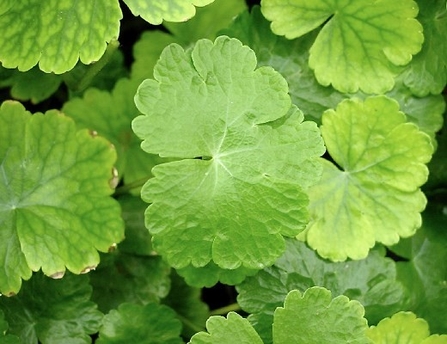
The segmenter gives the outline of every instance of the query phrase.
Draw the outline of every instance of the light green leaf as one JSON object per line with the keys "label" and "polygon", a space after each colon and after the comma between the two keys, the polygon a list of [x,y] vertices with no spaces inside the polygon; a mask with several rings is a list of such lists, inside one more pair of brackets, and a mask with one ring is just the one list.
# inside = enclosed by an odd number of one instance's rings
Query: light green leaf
{"label": "light green leaf", "polygon": [[17,68],[22,71],[27,71],[38,63],[41,70],[45,72],[63,73],[73,68],[78,60],[85,64],[89,64],[100,59],[106,48],[106,43],[118,37],[119,31],[119,20],[123,17],[117,0],[102,0],[77,2],[70,0],[49,0],[43,2],[39,0],[30,0],[25,2],[21,1],[12,2],[7,6],[1,7],[0,18],[0,62],[7,68]]}
{"label": "light green leaf", "polygon": [[441,93],[447,82],[447,9],[445,5],[445,0],[419,0],[418,4],[420,8],[420,12],[418,18],[423,25],[425,38],[421,52],[416,55],[403,73],[405,83],[415,95],[424,96],[430,93],[435,94]]}
{"label": "light green leaf", "polygon": [[351,301],[345,296],[338,296],[332,299],[330,290],[320,287],[312,287],[302,294],[297,290],[291,291],[287,296],[284,303],[284,307],[277,308],[274,314],[273,331],[273,343],[278,344],[303,343],[310,344],[319,344],[323,343],[340,344],[350,343],[355,344],[366,343],[371,343],[366,336],[367,322],[365,318],[363,318],[364,310],[361,304],[356,301]]}
{"label": "light green leaf", "polygon": [[310,50],[309,66],[314,70],[317,79],[324,87],[332,84],[334,88],[343,92],[355,92],[360,89],[367,93],[383,93],[393,88],[396,66],[407,65],[411,60],[413,55],[420,51],[423,41],[422,26],[415,18],[418,12],[417,4],[413,0],[380,1],[359,0],[355,1],[321,0],[310,2],[303,0],[288,1],[280,0],[261,0],[262,10],[265,17],[272,22],[272,31],[279,35],[284,35],[289,39],[299,37],[317,28],[323,24],[323,26]]}
{"label": "light green leaf", "polygon": [[201,332],[194,335],[191,339],[190,344],[231,344],[235,343],[242,344],[261,344],[263,343],[259,336],[251,326],[247,319],[245,319],[236,313],[231,312],[227,314],[227,318],[220,316],[214,316],[210,317],[206,324],[209,333]]}
{"label": "light green leaf", "polygon": [[155,80],[146,80],[140,85],[135,99],[137,106],[144,115],[133,120],[133,129],[143,140],[141,147],[149,153],[157,153],[164,157],[183,158],[182,160],[156,166],[153,171],[155,177],[147,182],[142,191],[142,199],[151,204],[146,212],[146,225],[153,236],[154,247],[174,268],[183,268],[191,264],[195,267],[202,267],[212,261],[222,269],[235,269],[241,266],[251,269],[259,269],[274,262],[284,251],[284,236],[293,236],[299,233],[307,223],[307,195],[301,190],[318,181],[320,168],[316,158],[325,151],[315,123],[303,122],[303,115],[291,105],[285,80],[269,67],[255,69],[256,59],[253,51],[236,40],[221,35],[214,43],[208,40],[200,40],[195,47],[185,52],[180,46],[173,44],[165,49],[154,71]]}
{"label": "light green leaf", "polygon": [[369,338],[373,340],[374,343],[381,344],[443,344],[447,343],[447,335],[436,335],[430,336],[429,327],[426,321],[421,318],[416,318],[416,315],[410,312],[398,312],[390,318],[383,319],[379,324],[368,329],[367,334]]}
{"label": "light green leaf", "polygon": [[118,307],[121,303],[128,302],[144,305],[150,302],[157,302],[168,294],[170,287],[170,267],[159,257],[138,256],[119,252],[114,252],[102,257],[101,263],[95,271],[91,272],[91,283],[94,289],[92,298],[98,305],[99,309],[105,313]]}
{"label": "light green leaf", "polygon": [[161,24],[163,20],[175,22],[181,22],[186,21],[194,16],[196,11],[195,6],[204,6],[213,2],[215,0],[124,0],[124,1],[135,16],[140,16],[145,20],[152,24]]}
{"label": "light green leaf", "polygon": [[428,136],[420,131],[414,124],[405,122],[405,115],[399,111],[397,102],[383,96],[367,98],[364,102],[354,99],[346,100],[339,104],[336,110],[327,110],[323,116],[322,133],[329,153],[340,169],[330,161],[325,161],[323,176],[319,184],[310,189],[310,208],[312,220],[302,238],[307,240],[308,244],[326,258],[336,261],[341,261],[347,258],[361,259],[367,256],[369,250],[377,242],[389,245],[397,243],[400,237],[410,237],[421,224],[420,212],[425,208],[426,200],[419,188],[427,179],[428,170],[425,164],[430,160],[433,149]]}
{"label": "light green leaf", "polygon": [[367,318],[370,324],[375,324],[385,316],[391,315],[401,309],[404,297],[404,290],[401,284],[396,281],[396,268],[394,262],[390,259],[386,258],[376,250],[371,251],[367,258],[363,260],[334,263],[323,259],[303,243],[289,238],[286,242],[286,253],[276,261],[274,265],[259,272],[254,277],[249,277],[237,287],[238,294],[238,302],[243,310],[252,314],[249,318],[250,321],[256,319],[254,326],[266,343],[271,342],[271,328],[266,331],[260,329],[273,323],[273,313],[276,308],[282,305],[288,292],[295,289],[302,291],[313,286],[321,286],[330,290],[334,296],[343,294],[353,300],[357,300],[364,306]]}
{"label": "light green leaf", "polygon": [[135,93],[138,85],[135,81],[127,79],[120,79],[111,92],[103,91],[93,88],[87,90],[84,94],[83,98],[75,98],[65,103],[62,109],[63,112],[75,120],[78,128],[83,129],[85,128],[96,131],[99,135],[105,137],[117,148],[118,158],[116,166],[119,176],[123,176],[125,185],[141,179],[151,177],[151,168],[162,159],[155,156],[146,154],[140,149],[140,141],[133,133],[131,127],[131,120],[139,114],[132,97]]}
{"label": "light green leaf", "polygon": [[113,191],[110,182],[113,166],[116,156],[114,149],[106,139],[91,136],[87,130],[77,131],[72,120],[55,111],[49,111],[44,115],[37,113],[32,116],[18,102],[4,102],[0,109],[0,168],[1,172],[0,187],[0,263],[0,292],[4,294],[16,293],[20,289],[21,278],[29,279],[32,271],[42,269],[45,274],[61,278],[66,268],[75,273],[87,272],[99,263],[98,251],[107,252],[109,247],[123,238],[123,226],[118,203],[109,196]]}
{"label": "light green leaf", "polygon": [[42,343],[92,343],[89,335],[97,332],[103,315],[97,309],[96,305],[90,301],[91,289],[88,283],[88,277],[68,274],[61,280],[53,280],[38,272],[28,281],[24,282],[19,294],[10,298],[0,297],[0,307],[4,312],[10,327],[9,333],[19,336],[22,343],[37,343],[38,339]]}
{"label": "light green leaf", "polygon": [[113,310],[104,317],[103,324],[99,333],[99,338],[95,343],[102,344],[120,344],[124,343],[141,344],[179,344],[183,343],[180,337],[181,325],[180,321],[176,318],[175,312],[166,306],[154,303],[150,303],[144,306],[128,303],[124,303],[119,306],[118,310]]}

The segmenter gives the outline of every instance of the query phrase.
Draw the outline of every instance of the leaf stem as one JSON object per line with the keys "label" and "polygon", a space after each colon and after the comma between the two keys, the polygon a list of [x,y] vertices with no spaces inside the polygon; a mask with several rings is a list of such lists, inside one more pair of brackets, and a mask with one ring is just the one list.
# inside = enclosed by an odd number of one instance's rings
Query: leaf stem
{"label": "leaf stem", "polygon": [[79,79],[69,73],[65,75],[65,81],[70,90],[76,93],[82,92],[89,86],[96,75],[107,65],[110,60],[112,56],[119,47],[120,44],[118,40],[112,40],[107,46],[106,50],[101,58],[96,62],[89,65],[88,68],[82,77]]}
{"label": "leaf stem", "polygon": [[234,303],[229,305],[210,311],[210,315],[224,315],[230,312],[231,311],[236,311],[234,312],[241,311],[241,309],[238,303]]}
{"label": "leaf stem", "polygon": [[151,178],[153,176],[149,176],[142,178],[132,182],[128,184],[124,184],[124,185],[118,187],[115,191],[113,195],[115,197],[128,193],[130,190],[138,188],[144,185],[147,181],[147,180]]}
{"label": "leaf stem", "polygon": [[177,313],[178,320],[179,319],[182,323],[184,328],[184,332],[191,333],[189,334],[194,334],[202,331],[206,331],[206,329],[199,325],[194,323],[185,317]]}

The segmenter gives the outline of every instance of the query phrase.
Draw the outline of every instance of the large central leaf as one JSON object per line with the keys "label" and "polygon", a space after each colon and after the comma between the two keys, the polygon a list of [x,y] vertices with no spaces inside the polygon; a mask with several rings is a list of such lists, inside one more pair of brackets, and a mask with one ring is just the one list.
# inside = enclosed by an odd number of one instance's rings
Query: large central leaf
{"label": "large central leaf", "polygon": [[153,236],[155,249],[162,253],[176,269],[188,266],[202,267],[212,261],[223,269],[235,269],[241,266],[258,269],[272,263],[285,249],[283,236],[293,236],[300,232],[307,223],[307,195],[301,190],[311,185],[319,178],[321,168],[316,158],[325,151],[315,123],[303,122],[302,113],[292,106],[285,80],[270,67],[256,68],[255,54],[237,40],[222,36],[214,41],[200,40],[193,49],[186,51],[174,43],[165,49],[154,71],[155,80],[147,80],[140,86],[136,98],[137,107],[146,115],[137,117],[133,123],[133,129],[143,140],[142,147],[145,151],[163,156],[186,159],[156,166],[153,170],[154,177],[143,187],[142,198],[151,204],[146,213],[146,224]]}

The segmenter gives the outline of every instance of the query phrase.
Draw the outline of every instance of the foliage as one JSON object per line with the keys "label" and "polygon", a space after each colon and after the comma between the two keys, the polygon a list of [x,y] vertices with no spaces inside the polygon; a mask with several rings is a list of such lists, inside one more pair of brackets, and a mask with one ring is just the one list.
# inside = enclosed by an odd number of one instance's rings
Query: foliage
{"label": "foliage", "polygon": [[[346,1],[262,0],[248,6],[244,0],[13,1],[5,0],[0,5],[0,335],[0,343],[276,343],[447,343],[447,197],[445,103],[447,76],[447,4],[446,0]],[[201,298],[204,288],[218,285],[237,291],[237,302],[211,311]]]}

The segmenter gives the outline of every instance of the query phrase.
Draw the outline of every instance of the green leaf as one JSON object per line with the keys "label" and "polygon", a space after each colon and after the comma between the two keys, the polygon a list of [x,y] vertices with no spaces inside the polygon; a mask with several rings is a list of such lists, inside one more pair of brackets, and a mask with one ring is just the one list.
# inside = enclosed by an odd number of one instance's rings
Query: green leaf
{"label": "green leaf", "polygon": [[230,311],[226,318],[221,316],[214,316],[210,317],[206,324],[208,332],[209,333],[201,332],[194,335],[189,343],[194,344],[231,344],[235,343],[242,344],[261,344],[263,343],[259,336],[251,326],[247,319],[245,319],[236,313]]}
{"label": "green leaf", "polygon": [[103,315],[97,309],[96,305],[90,301],[91,289],[88,283],[88,277],[68,274],[61,280],[50,279],[38,272],[28,281],[24,282],[19,294],[10,298],[0,297],[0,307],[4,312],[10,327],[9,332],[20,337],[22,343],[37,343],[38,339],[42,343],[90,343],[91,339],[89,335],[97,332]]}
{"label": "green leaf", "polygon": [[163,20],[175,22],[181,22],[186,21],[194,16],[196,11],[195,6],[204,6],[213,2],[215,0],[136,0],[123,0],[135,16],[140,16],[145,20],[152,24],[161,24]]}
{"label": "green leaf", "polygon": [[339,92],[330,86],[326,87],[319,84],[315,77],[313,71],[308,67],[309,50],[316,37],[316,32],[309,33],[299,38],[291,40],[275,35],[270,28],[270,24],[262,15],[259,6],[255,6],[251,10],[243,13],[237,17],[229,28],[221,31],[224,34],[238,39],[255,51],[257,58],[258,66],[270,66],[282,74],[288,83],[292,102],[301,109],[306,117],[319,123],[323,112],[329,108],[333,108],[341,101],[349,96]]}
{"label": "green leaf", "polygon": [[189,44],[203,38],[214,40],[216,37],[218,31],[228,26],[234,17],[247,8],[247,6],[244,0],[216,0],[211,4],[202,8],[198,8],[195,16],[191,19],[185,22],[177,23],[171,23],[167,22],[163,24],[176,38],[178,42],[182,42],[185,44]]}
{"label": "green leaf", "polygon": [[284,236],[293,236],[299,233],[307,223],[307,197],[303,190],[318,181],[320,168],[317,157],[325,151],[315,123],[303,122],[303,115],[291,105],[285,80],[271,68],[263,67],[255,70],[256,60],[254,52],[236,40],[221,35],[214,43],[208,40],[200,40],[192,49],[185,51],[175,43],[165,49],[154,71],[155,80],[146,80],[140,85],[135,99],[137,106],[144,115],[136,118],[132,125],[136,134],[144,140],[141,146],[147,152],[184,160],[157,165],[153,170],[154,177],[142,189],[142,199],[151,204],[146,212],[146,225],[153,236],[154,247],[174,268],[183,268],[191,264],[195,267],[202,267],[212,261],[223,269],[235,269],[241,266],[251,269],[259,269],[274,262],[284,251]]}
{"label": "green leaf", "polygon": [[255,276],[247,278],[244,282],[237,286],[238,296],[238,302],[243,310],[252,314],[249,318],[250,321],[257,319],[254,327],[265,341],[271,343],[271,328],[266,332],[260,328],[266,327],[273,322],[273,313],[276,308],[282,305],[288,292],[295,289],[302,291],[313,286],[321,286],[331,290],[332,294],[336,296],[343,294],[351,299],[359,301],[365,307],[366,317],[370,323],[375,324],[385,316],[391,315],[401,309],[404,296],[404,290],[401,284],[396,281],[396,268],[394,262],[390,259],[386,258],[376,250],[371,251],[367,258],[363,260],[334,263],[323,259],[301,242],[292,239],[288,239],[285,253],[274,265],[259,272]]}
{"label": "green leaf", "polygon": [[425,39],[420,53],[415,56],[404,72],[404,81],[414,94],[424,96],[430,93],[435,94],[441,93],[447,82],[447,9],[445,5],[445,0],[424,0],[417,2],[420,8],[420,12],[418,18],[423,26]]}
{"label": "green leaf", "polygon": [[[255,51],[259,66],[269,65],[282,74],[287,81],[293,104],[298,105],[308,119],[321,123],[321,117],[324,111],[330,108],[335,108],[343,99],[355,97],[364,99],[368,96],[361,92],[347,94],[336,91],[333,87],[320,85],[315,78],[314,74],[308,65],[309,55],[308,51],[313,43],[318,32],[314,31],[299,38],[291,40],[276,35],[271,32],[269,23],[262,15],[259,7],[255,6],[250,13],[245,12],[236,18],[233,24],[222,33],[240,40]],[[445,107],[444,98],[440,95],[420,98],[413,95],[399,77],[396,81],[395,87],[386,95],[398,101],[402,111],[407,115],[408,120],[418,125],[420,129],[432,137],[432,143],[435,144],[434,135],[442,126],[442,117]]]}
{"label": "green leaf", "polygon": [[401,343],[410,344],[440,344],[447,343],[447,335],[434,335],[430,336],[429,327],[426,321],[421,318],[416,318],[416,315],[410,312],[398,312],[390,318],[383,319],[377,326],[372,326],[367,332],[368,337],[373,340],[374,343],[391,344]]}
{"label": "green leaf", "polygon": [[367,322],[365,318],[363,318],[364,310],[361,304],[356,301],[351,301],[345,296],[338,296],[332,299],[330,290],[320,287],[312,287],[302,294],[297,290],[292,291],[288,294],[284,303],[284,307],[277,308],[274,314],[273,331],[273,342],[276,344],[285,344],[296,343],[317,344],[326,343],[337,344],[354,343],[358,344],[363,343],[371,343],[366,336]]}
{"label": "green leaf", "polygon": [[[447,333],[447,324],[445,320],[445,315],[447,312],[447,287],[446,283],[447,269],[447,234],[445,226],[447,222],[447,213],[444,205],[433,202],[431,204],[423,214],[423,225],[412,238],[407,239],[397,245],[401,247],[406,247],[408,262],[399,262],[397,266],[398,268],[398,278],[408,290],[408,300],[407,309],[413,311],[418,316],[423,318],[429,323],[431,331],[435,333]],[[391,247],[392,251],[396,251],[395,247]],[[400,248],[397,252],[403,251]]]}
{"label": "green leaf", "polygon": [[5,83],[1,86],[11,86],[11,96],[19,100],[25,101],[29,100],[33,103],[38,103],[50,97],[59,87],[62,82],[62,78],[58,75],[50,73],[45,73],[41,71],[36,67],[35,67],[25,73],[16,70],[12,71],[10,78],[5,82],[5,80],[1,80]]}
{"label": "green leaf", "polygon": [[120,79],[111,92],[103,91],[93,88],[87,90],[84,94],[83,98],[75,98],[65,103],[62,109],[63,112],[75,120],[78,128],[82,129],[86,128],[95,131],[100,135],[108,139],[114,146],[117,150],[118,156],[116,167],[119,173],[119,176],[123,176],[125,185],[142,179],[147,179],[151,174],[151,168],[161,160],[157,157],[146,154],[140,149],[140,141],[131,130],[131,120],[139,114],[133,101],[133,97],[136,91],[138,84],[132,80],[126,79]]}
{"label": "green leaf", "polygon": [[144,224],[144,211],[147,207],[147,204],[143,202],[139,196],[137,197],[126,194],[119,197],[118,200],[122,209],[122,217],[125,223],[125,239],[118,245],[120,252],[143,256],[153,256],[157,253],[152,249],[151,237]]}
{"label": "green leaf", "polygon": [[187,46],[202,38],[215,39],[219,30],[229,25],[231,19],[246,7],[244,0],[216,0],[211,4],[202,8],[197,8],[197,14],[190,20],[181,23],[165,22],[164,25],[171,33],[169,34],[163,31],[147,31],[143,32],[140,38],[133,47],[134,62],[131,67],[131,76],[133,80],[142,81],[147,78],[153,78],[153,69],[160,55],[165,47],[172,43],[176,43]]}
{"label": "green leaf", "polygon": [[133,47],[133,53],[134,61],[131,66],[131,79],[140,82],[148,78],[153,78],[153,69],[160,56],[160,55],[165,47],[172,43],[178,43],[178,39],[172,35],[162,31],[144,31],[140,38]]}
{"label": "green leaf", "polygon": [[235,269],[224,269],[212,262],[210,262],[202,267],[196,267],[191,264],[176,271],[183,277],[189,285],[197,287],[212,287],[218,282],[220,282],[229,285],[236,285],[242,282],[245,278],[245,277],[254,275],[259,269],[252,269],[241,266]]}
{"label": "green leaf", "polygon": [[187,338],[189,338],[197,332],[205,328],[205,324],[209,314],[208,306],[201,299],[201,289],[188,286],[183,278],[173,271],[171,274],[171,287],[169,293],[162,301],[162,303],[175,310],[178,318],[182,320],[183,326],[182,335]]}
{"label": "green leaf", "polygon": [[0,308],[0,342],[3,344],[20,344],[20,338],[14,335],[6,334],[7,331],[9,326],[5,319],[4,318],[4,314],[2,310]]}
{"label": "green leaf", "polygon": [[87,130],[77,131],[72,120],[55,111],[49,111],[44,115],[37,113],[32,116],[20,104],[13,102],[4,102],[0,109],[0,158],[1,163],[0,196],[0,263],[0,291],[3,295],[16,293],[20,288],[22,278],[27,279],[31,277],[31,271],[42,269],[45,274],[57,278],[61,278],[66,268],[75,273],[88,272],[99,263],[98,251],[107,252],[110,246],[123,238],[123,226],[118,203],[109,196],[113,191],[110,182],[113,166],[116,156],[114,149],[106,139],[91,136]]}
{"label": "green leaf", "polygon": [[310,2],[303,0],[296,0],[292,2],[281,0],[262,0],[262,11],[265,17],[272,22],[272,31],[279,35],[284,35],[289,39],[299,37],[317,28],[323,24],[323,26],[310,50],[309,66],[314,70],[317,79],[324,87],[332,84],[334,88],[343,92],[355,92],[360,89],[367,93],[383,93],[393,88],[396,66],[407,65],[411,60],[413,55],[420,51],[423,41],[422,26],[415,18],[418,12],[417,4],[411,0],[383,1],[376,1],[362,0],[347,2],[342,2],[335,0],[321,0]]}
{"label": "green leaf", "polygon": [[101,263],[95,271],[91,272],[91,283],[94,288],[92,298],[98,305],[99,309],[105,313],[118,307],[121,303],[128,302],[144,305],[150,302],[157,302],[168,294],[170,287],[170,267],[159,257],[136,256],[119,252],[115,252],[103,257]]}
{"label": "green leaf", "polygon": [[428,170],[425,164],[430,160],[433,149],[428,136],[420,131],[414,124],[405,122],[405,115],[399,111],[397,102],[383,96],[367,98],[364,102],[355,99],[342,101],[335,110],[327,110],[323,116],[322,134],[329,153],[339,168],[329,161],[325,161],[322,180],[310,190],[310,208],[312,220],[302,238],[323,257],[336,261],[341,261],[347,258],[360,259],[366,257],[370,248],[377,242],[389,245],[397,243],[400,237],[410,237],[421,224],[420,212],[425,208],[426,200],[419,188],[427,179]]}
{"label": "green leaf", "polygon": [[99,338],[95,343],[102,344],[110,344],[114,343],[119,344],[125,343],[140,344],[179,344],[183,343],[180,337],[181,325],[180,321],[175,318],[175,312],[166,306],[154,303],[150,303],[144,306],[128,303],[124,303],[119,306],[118,310],[113,310],[104,317],[103,324],[100,330]]}
{"label": "green leaf", "polygon": [[41,70],[45,72],[53,72],[57,74],[61,74],[73,68],[78,60],[85,64],[89,64],[98,60],[106,49],[106,43],[118,37],[119,31],[119,21],[122,16],[118,1],[100,0],[88,2],[75,2],[71,0],[51,0],[43,2],[39,0],[32,0],[25,2],[11,2],[0,9],[0,30],[2,34],[0,38],[0,62],[7,68],[17,68],[21,71],[27,71],[38,63]]}

